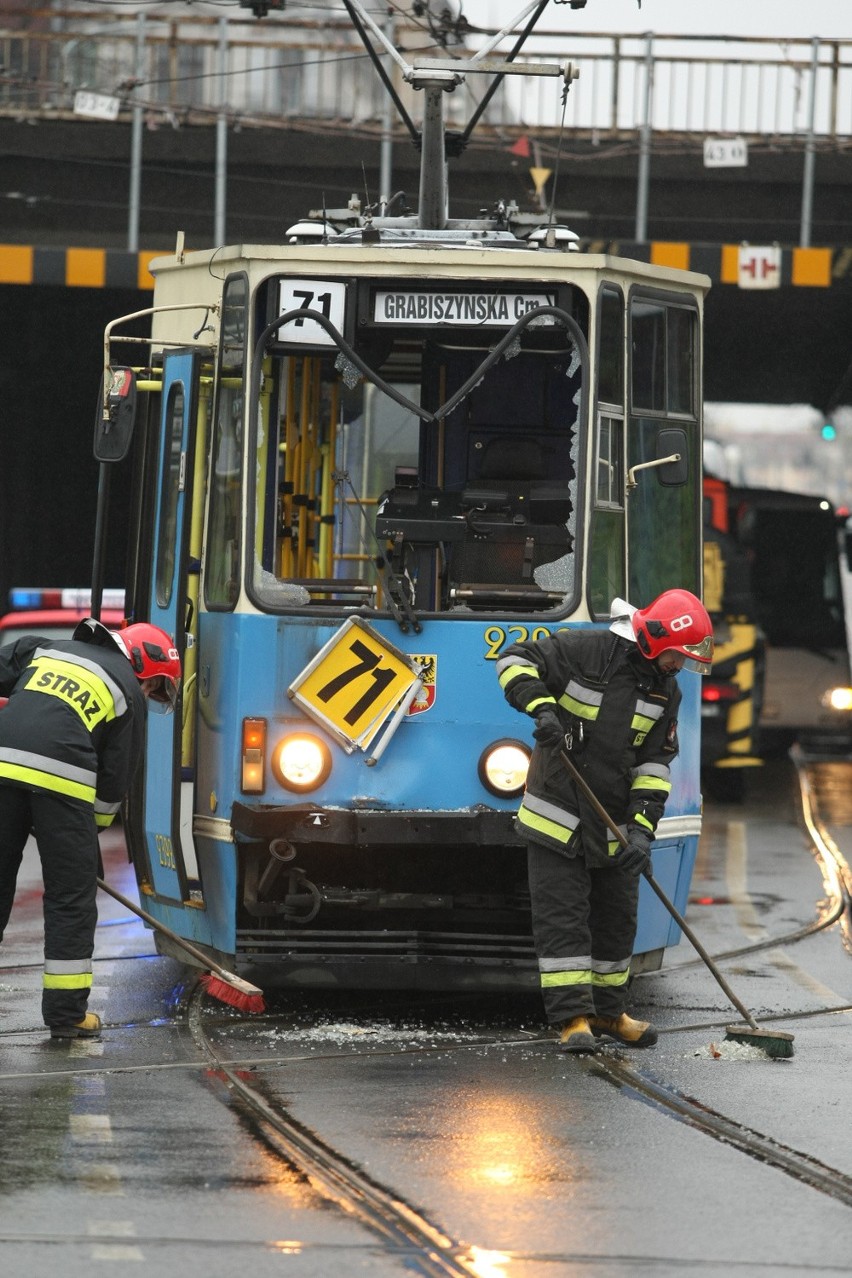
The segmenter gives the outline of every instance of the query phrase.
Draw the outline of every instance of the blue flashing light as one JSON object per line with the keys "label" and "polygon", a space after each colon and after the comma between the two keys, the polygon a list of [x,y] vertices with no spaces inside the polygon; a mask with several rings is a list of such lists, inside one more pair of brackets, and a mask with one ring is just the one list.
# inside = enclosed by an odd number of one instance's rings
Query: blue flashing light
{"label": "blue flashing light", "polygon": [[830,441],[834,441],[837,437],[837,432],[836,427],[831,423],[827,422],[823,424],[821,431],[821,436],[823,440]]}
{"label": "blue flashing light", "polygon": [[[48,588],[14,587],[9,592],[10,609],[15,610],[44,610],[48,609],[85,611],[89,609],[91,601],[91,590],[87,588]],[[106,609],[123,611],[125,603],[125,593],[123,588],[103,589],[102,596],[102,606]]]}
{"label": "blue flashing light", "polygon": [[17,588],[12,588],[9,595],[10,605],[11,609],[36,609],[41,607],[42,599],[42,591],[37,589]]}

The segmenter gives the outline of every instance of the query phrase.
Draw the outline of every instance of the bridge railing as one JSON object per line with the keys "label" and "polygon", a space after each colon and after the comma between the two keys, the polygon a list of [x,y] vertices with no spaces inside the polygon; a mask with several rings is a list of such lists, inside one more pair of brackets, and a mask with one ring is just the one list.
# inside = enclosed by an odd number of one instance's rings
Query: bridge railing
{"label": "bridge railing", "polygon": [[[543,33],[524,50],[524,57],[551,60],[569,57],[581,71],[567,98],[565,124],[574,129],[610,134],[635,132],[647,122],[655,133],[688,135],[735,134],[753,138],[794,137],[812,131],[829,139],[852,135],[852,41],[744,39],[658,35],[556,35]],[[557,124],[551,81],[515,81],[507,85],[506,97],[517,117]]]}
{"label": "bridge railing", "polygon": [[[276,127],[299,119],[369,128],[378,126],[386,106],[383,89],[344,12],[318,23],[314,11],[291,6],[258,22],[236,8],[220,19],[198,14],[190,6],[170,5],[166,16],[101,4],[62,9],[4,6],[0,14],[0,116],[65,118],[79,112],[81,93],[109,99],[119,117],[143,106],[150,123],[202,122],[225,113],[231,122]],[[643,128],[669,135],[736,134],[751,138],[781,137],[841,140],[852,136],[852,40],[740,38],[571,32],[569,17],[567,30],[535,32],[520,53],[523,60],[572,61],[581,71],[565,102],[565,126],[592,137],[634,134]],[[508,77],[494,96],[483,119],[484,127],[503,132],[556,129],[564,117],[561,93],[554,79]],[[466,56],[492,34],[458,25],[437,34],[412,18],[385,25],[404,55]],[[451,115],[466,119],[486,88],[485,77],[469,76],[463,92],[451,95]],[[402,97],[416,120],[422,97],[401,87]],[[508,52],[513,38],[507,36],[497,52]]]}

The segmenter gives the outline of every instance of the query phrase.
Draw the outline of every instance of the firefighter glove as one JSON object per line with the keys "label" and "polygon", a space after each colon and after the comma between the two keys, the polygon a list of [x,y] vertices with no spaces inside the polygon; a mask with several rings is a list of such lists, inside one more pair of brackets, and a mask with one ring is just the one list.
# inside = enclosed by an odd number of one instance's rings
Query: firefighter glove
{"label": "firefighter glove", "polygon": [[651,845],[651,837],[638,826],[628,826],[628,843],[617,856],[616,862],[619,867],[638,877],[651,869],[650,849]]}
{"label": "firefighter glove", "polygon": [[544,708],[536,714],[536,726],[533,733],[534,739],[541,745],[547,747],[554,747],[560,744],[564,738],[564,731],[558,716],[554,710],[549,708]]}

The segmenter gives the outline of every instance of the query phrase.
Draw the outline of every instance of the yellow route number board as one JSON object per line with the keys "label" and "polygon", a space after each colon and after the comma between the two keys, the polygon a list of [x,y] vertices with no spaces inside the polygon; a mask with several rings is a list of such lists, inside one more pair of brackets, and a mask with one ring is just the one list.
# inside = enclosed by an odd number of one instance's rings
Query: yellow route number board
{"label": "yellow route number board", "polygon": [[419,672],[411,659],[392,645],[360,618],[349,618],[287,689],[288,695],[305,713],[325,727],[348,752],[367,745],[417,679]]}

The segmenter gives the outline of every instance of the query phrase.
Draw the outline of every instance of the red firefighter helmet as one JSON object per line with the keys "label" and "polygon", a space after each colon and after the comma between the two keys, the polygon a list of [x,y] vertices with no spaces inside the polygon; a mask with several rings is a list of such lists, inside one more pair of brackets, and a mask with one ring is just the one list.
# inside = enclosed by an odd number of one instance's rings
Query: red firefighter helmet
{"label": "red firefighter helmet", "polygon": [[181,678],[181,661],[172,639],[165,631],[149,623],[142,622],[132,624],[113,634],[113,638],[125,652],[140,683],[146,684],[150,680],[155,681],[147,689],[151,708],[168,714],[175,709]]}
{"label": "red firefighter helmet", "polygon": [[652,661],[668,650],[684,655],[684,668],[703,674],[709,673],[714,649],[712,622],[704,606],[698,598],[690,592],[682,589],[673,589],[664,592],[647,607],[634,612],[631,619],[634,636],[643,656]]}

